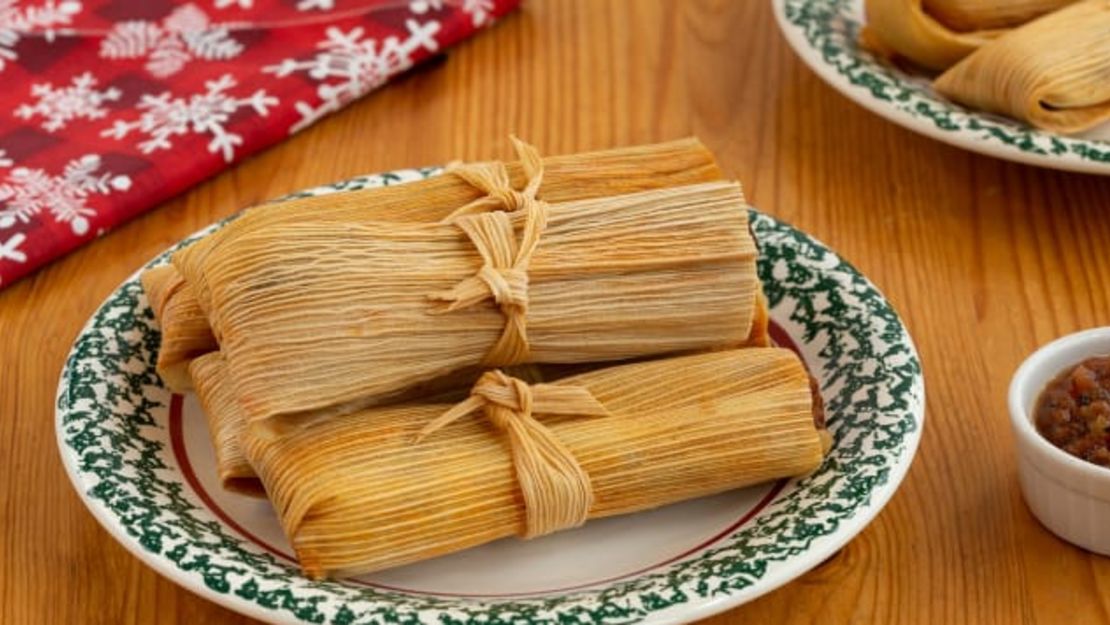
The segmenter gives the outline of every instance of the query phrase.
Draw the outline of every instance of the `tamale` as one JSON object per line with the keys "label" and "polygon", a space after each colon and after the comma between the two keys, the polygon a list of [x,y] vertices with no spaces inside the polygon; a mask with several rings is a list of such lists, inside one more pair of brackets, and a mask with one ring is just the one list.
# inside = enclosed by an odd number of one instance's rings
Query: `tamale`
{"label": "tamale", "polygon": [[[513,169],[502,163],[481,163],[471,166],[450,166],[447,173],[421,181],[378,189],[368,198],[347,198],[342,194],[304,199],[305,205],[285,206],[280,210],[270,210],[273,206],[257,207],[246,212],[232,223],[175,255],[174,263],[181,269],[179,258],[186,257],[185,264],[198,264],[225,239],[242,230],[256,231],[278,225],[298,224],[306,220],[351,223],[384,221],[409,223],[434,221],[445,218],[473,204],[482,203],[488,208],[515,210],[522,196],[519,191],[532,177],[529,169],[539,168],[544,174],[534,196],[549,203],[601,197],[688,184],[688,180],[718,180],[721,176],[712,155],[697,139],[542,159],[533,147],[514,139],[514,144],[521,159]],[[504,177],[504,185],[492,190],[498,197],[491,196],[474,183],[471,174],[484,168]],[[202,309],[208,300],[203,282],[192,286]],[[367,216],[365,205],[374,204],[377,216]]]}
{"label": "tamale", "polygon": [[866,24],[860,36],[860,44],[883,56],[901,57],[924,69],[942,71],[983,45],[998,35],[998,31],[988,30],[958,32],[939,22],[924,9],[923,0],[865,0]]}
{"label": "tamale", "polygon": [[[538,362],[561,363],[605,361],[742,344],[749,339],[760,297],[755,268],[756,250],[739,186],[733,183],[709,183],[552,205],[541,211],[546,225],[535,229],[540,211],[498,212],[465,216],[452,223],[417,224],[312,222],[240,229],[208,252],[199,265],[174,261],[191,284],[207,283],[208,313],[243,407],[252,423],[277,428],[330,408],[336,414],[391,400],[409,386],[467,366]],[[507,256],[518,262],[526,249],[529,257],[525,267],[504,264]]]}
{"label": "tamale", "polygon": [[938,21],[957,32],[966,32],[1017,27],[1029,21],[1075,2],[1077,0],[924,0],[924,9]]}
{"label": "tamale", "polygon": [[[712,155],[699,140],[690,138],[663,143],[542,158],[545,175],[538,194],[540,198],[553,202],[592,198],[721,179],[721,174]],[[273,224],[323,220],[344,222],[372,221],[423,222],[439,221],[461,207],[482,197],[482,191],[456,174],[444,174],[427,180],[398,185],[297,199],[261,205],[246,211],[239,221],[246,225],[262,221]],[[154,308],[164,337],[158,360],[158,371],[170,388],[180,392],[190,388],[185,370],[190,360],[197,355],[216,350],[218,346],[190,284],[182,283],[176,269],[158,270],[142,280],[147,289],[165,289],[168,293],[164,305]],[[504,165],[512,188],[522,190],[527,180],[521,162],[509,162]],[[218,235],[199,242],[194,254],[217,241]]]}
{"label": "tamale", "polygon": [[[241,450],[241,432],[247,426],[231,386],[221,378],[227,375],[226,364],[218,351],[201,355],[191,361],[188,367],[192,387],[198,389],[198,397],[207,422],[209,435],[215,454],[217,476],[224,490],[261,498],[266,494],[253,468]],[[452,402],[462,399],[481,374],[479,369],[473,368],[452,373],[416,386],[399,398],[398,402],[419,400],[424,403]],[[531,383],[568,376],[554,370],[555,375],[547,375],[539,365],[520,365],[507,369],[513,376]],[[583,365],[577,365],[578,370],[588,370]]]}
{"label": "tamale", "polygon": [[1105,0],[1083,0],[1015,29],[956,64],[934,81],[935,88],[944,95],[966,106],[1011,116],[1047,130],[1063,133],[1081,132],[1110,118],[1110,11],[1110,3]]}
{"label": "tamale", "polygon": [[[528,499],[530,471],[517,463],[531,457],[528,443],[545,443],[580,471],[586,491],[580,516],[548,530],[574,526],[585,520],[639,511],[769,480],[808,473],[819,466],[828,443],[819,397],[812,394],[809,377],[799,359],[790,351],[773,347],[712,352],[600,369],[545,385],[496,388],[478,401],[485,413],[467,414],[471,406],[413,404],[370,409],[314,423],[284,437],[267,440],[244,430],[244,450],[259,474],[305,572],[313,577],[350,575],[387,568],[442,555],[512,535],[531,536],[534,519],[562,503]],[[549,400],[576,393],[587,395],[586,417]],[[212,375],[196,382],[202,398],[230,382],[228,375]],[[522,402],[533,408],[527,415]]]}

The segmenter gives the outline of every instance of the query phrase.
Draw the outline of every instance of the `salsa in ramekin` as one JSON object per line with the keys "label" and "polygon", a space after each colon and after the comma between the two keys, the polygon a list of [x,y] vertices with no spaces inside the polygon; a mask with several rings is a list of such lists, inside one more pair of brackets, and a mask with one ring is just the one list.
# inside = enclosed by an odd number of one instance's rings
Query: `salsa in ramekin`
{"label": "salsa in ramekin", "polygon": [[1100,356],[1086,359],[1065,371],[1049,382],[1038,398],[1034,414],[1034,419],[1038,432],[1055,446],[1074,456],[1100,466],[1110,468],[1110,356]]}

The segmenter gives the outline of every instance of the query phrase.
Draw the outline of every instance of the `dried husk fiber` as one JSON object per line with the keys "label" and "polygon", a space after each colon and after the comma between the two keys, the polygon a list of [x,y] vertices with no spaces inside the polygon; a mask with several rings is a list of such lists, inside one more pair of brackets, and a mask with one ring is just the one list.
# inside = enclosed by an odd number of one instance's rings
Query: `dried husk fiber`
{"label": "dried husk fiber", "polygon": [[1000,32],[995,30],[981,30],[958,32],[940,22],[926,11],[922,0],[865,0],[866,24],[860,36],[861,44],[884,56],[904,59],[926,70],[942,71],[994,38]]}
{"label": "dried husk fiber", "polygon": [[1047,130],[1063,133],[1081,132],[1110,119],[1110,5],[1107,0],[1084,0],[1021,26],[980,49],[949,69],[933,83],[942,94],[967,106],[1020,119]]}
{"label": "dried husk fiber", "polygon": [[[261,482],[242,451],[241,443],[242,431],[248,426],[231,385],[220,378],[227,375],[226,365],[219,351],[204,354],[192,360],[188,368],[192,387],[196,389],[207,423],[209,435],[215,454],[217,476],[223,489],[255,497],[265,496]],[[482,369],[472,368],[454,372],[408,389],[397,401],[420,401],[424,403],[457,402],[463,399],[482,373]],[[565,368],[530,364],[511,367],[505,370],[515,377],[530,383],[538,383],[571,375]],[[575,364],[574,369],[584,371],[594,367]]]}
{"label": "dried husk fiber", "polygon": [[218,352],[212,352],[193,359],[189,366],[189,373],[207,422],[209,434],[215,453],[217,476],[223,489],[246,495],[260,497],[265,495],[263,488],[242,450],[240,435],[244,424],[232,386],[223,379],[228,373],[222,358]]}
{"label": "dried husk fiber", "polygon": [[[553,202],[585,199],[721,179],[721,173],[712,155],[699,140],[688,138],[662,143],[547,157],[542,160],[546,171],[537,197]],[[262,205],[248,210],[239,219],[243,226],[262,227],[261,223],[295,223],[307,220],[348,222],[367,221],[428,222],[440,220],[461,207],[482,197],[482,192],[456,175],[447,174],[405,184],[295,199]],[[191,387],[186,370],[190,360],[198,355],[217,350],[218,344],[190,284],[185,283],[174,267],[143,276],[147,291],[162,290],[167,292],[165,303],[154,307],[162,332],[162,345],[157,362],[159,374],[170,388],[182,393]],[[527,182],[520,162],[507,162],[504,166],[512,187],[521,190]],[[217,233],[195,244],[198,255],[221,238]]]}
{"label": "dried husk fiber", "polygon": [[[508,536],[527,534],[527,517],[507,437],[478,412],[459,419],[417,442],[417,434],[452,405],[414,404],[366,409],[338,418],[320,420],[280,438],[259,437],[244,429],[244,450],[262,480],[306,574],[314,577],[352,575],[434,557]],[[563,379],[553,385],[584,388],[606,409],[608,417],[536,416],[588,475],[591,487],[589,519],[634,512],[782,477],[804,474],[820,465],[827,433],[817,426],[809,377],[797,356],[778,347],[720,351],[610,367]],[[231,378],[217,373],[197,380],[197,392],[203,397],[217,393]]]}
{"label": "dried husk fiber", "polygon": [[[490,300],[444,314],[428,296],[449,290],[476,275],[484,264],[473,243],[455,224],[340,223],[310,222],[240,229],[209,250],[200,263],[178,265],[188,282],[208,284],[198,295],[219,341],[241,404],[252,423],[276,431],[307,416],[318,417],[330,409],[335,415],[389,400],[412,385],[482,362],[506,327],[506,316]],[[759,291],[755,270],[756,249],[748,228],[746,207],[737,184],[708,183],[548,206],[547,224],[528,266],[526,323],[531,362],[565,363],[604,361],[743,344],[751,333]],[[466,217],[477,220],[507,220],[518,235],[530,216],[497,212]],[[204,306],[202,292],[212,299]]]}
{"label": "dried husk fiber", "polygon": [[962,32],[1012,28],[1073,3],[1077,0],[924,0],[924,9],[938,21],[955,31]]}

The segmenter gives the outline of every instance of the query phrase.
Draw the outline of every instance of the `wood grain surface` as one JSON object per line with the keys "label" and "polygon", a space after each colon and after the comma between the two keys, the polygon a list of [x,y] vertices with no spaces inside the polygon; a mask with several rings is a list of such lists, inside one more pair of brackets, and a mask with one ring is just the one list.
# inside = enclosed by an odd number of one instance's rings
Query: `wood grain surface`
{"label": "wood grain surface", "polygon": [[1053,537],[1032,518],[1020,496],[1005,403],[1006,387],[1015,368],[1035,347],[1062,334],[1110,322],[1110,179],[1040,170],[974,155],[913,134],[865,112],[825,86],[794,57],[776,30],[768,1],[529,0],[521,11],[446,56],[289,140],[235,167],[0,293],[0,623],[246,623],[247,619],[185,592],[131,556],[102,530],[71,489],[55,448],[53,398],[62,362],[76,333],[105,296],[146,260],[187,234],[246,205],[308,186],[384,169],[511,155],[506,134],[516,132],[550,154],[699,135],[743,184],[752,203],[830,244],[879,285],[903,316],[916,340],[927,372],[928,416],[921,450],[902,488],[869,528],[829,561],[770,595],[711,619],[715,623],[1110,623],[1110,559],[1092,556]]}

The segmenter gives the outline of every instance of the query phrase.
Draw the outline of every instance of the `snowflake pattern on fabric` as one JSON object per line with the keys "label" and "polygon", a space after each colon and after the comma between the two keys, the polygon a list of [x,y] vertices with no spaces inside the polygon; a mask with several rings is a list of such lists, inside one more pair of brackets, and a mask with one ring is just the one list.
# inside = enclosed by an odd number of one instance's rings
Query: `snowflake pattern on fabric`
{"label": "snowflake pattern on fabric", "polygon": [[99,52],[100,58],[113,59],[147,58],[145,69],[154,76],[164,78],[177,73],[193,60],[224,60],[237,57],[245,47],[230,36],[228,28],[211,22],[207,14],[194,4],[188,3],[180,6],[163,19],[161,24],[149,21],[135,20],[117,23],[101,43]]}
{"label": "snowflake pattern on fabric", "polygon": [[301,0],[296,4],[296,9],[299,11],[322,10],[323,11],[334,9],[334,0]]}
{"label": "snowflake pattern on fabric", "polygon": [[290,128],[290,133],[295,133],[384,83],[388,78],[412,66],[412,54],[421,47],[433,53],[439,47],[434,37],[440,28],[439,21],[432,20],[422,23],[410,18],[404,23],[409,33],[405,38],[390,36],[381,41],[373,38],[364,38],[365,30],[357,26],[347,32],[335,27],[327,28],[326,39],[317,44],[319,52],[310,59],[284,59],[280,64],[263,67],[263,71],[283,78],[297,72],[304,72],[317,83],[317,95],[322,102],[316,107],[305,101],[296,101],[295,107],[302,119]]}
{"label": "snowflake pattern on fabric", "polygon": [[33,84],[30,93],[37,100],[32,104],[23,104],[13,112],[18,117],[29,120],[36,116],[43,117],[41,127],[48,132],[53,132],[64,128],[71,121],[77,119],[101,119],[108,113],[103,106],[105,102],[119,100],[121,91],[113,87],[103,90],[96,89],[97,81],[90,71],[73,78],[69,86],[57,87],[50,83]]}
{"label": "snowflake pattern on fabric", "polygon": [[409,8],[413,13],[420,14],[424,14],[430,11],[438,11],[444,9],[444,0],[411,0],[409,3]]}
{"label": "snowflake pattern on fabric", "polygon": [[487,25],[517,7],[518,0],[133,0],[0,0],[0,76],[6,80],[0,99],[0,150],[11,158],[0,157],[0,288],[221,170],[250,153],[268,147],[367,94],[398,74],[478,32],[475,24]]}
{"label": "snowflake pattern on fabric", "polygon": [[461,10],[471,16],[472,24],[475,28],[486,25],[491,21],[493,12],[495,6],[493,0],[462,0]]}
{"label": "snowflake pattern on fabric", "polygon": [[409,5],[410,11],[421,16],[430,11],[440,11],[449,6],[456,6],[464,13],[468,14],[471,18],[472,25],[477,28],[487,24],[491,19],[495,4],[493,0],[410,0]]}
{"label": "snowflake pattern on fabric", "polygon": [[[87,204],[91,195],[108,195],[116,191],[125,191],[131,187],[131,178],[126,175],[100,171],[103,161],[99,155],[88,154],[69,161],[60,174],[51,174],[39,168],[17,167],[11,169],[3,183],[0,183],[0,229],[10,228],[19,222],[28,223],[32,217],[48,213],[59,223],[68,223],[74,235],[85,235],[89,229],[89,217],[96,215],[96,210]],[[5,255],[10,259],[21,241],[14,237],[5,244]],[[12,163],[0,150],[0,166],[11,167]]]}
{"label": "snowflake pattern on fabric", "polygon": [[10,237],[7,241],[0,240],[0,260],[8,259],[15,262],[24,263],[27,261],[27,255],[18,249],[21,244],[26,240],[26,236],[22,233],[16,233]]}
{"label": "snowflake pattern on fabric", "polygon": [[267,116],[270,107],[277,105],[278,100],[261,89],[246,97],[236,97],[228,92],[238,84],[230,74],[225,74],[218,79],[205,82],[206,92],[192,95],[187,98],[173,98],[168,91],[156,96],[144,95],[136,107],[143,112],[138,119],[130,121],[117,120],[112,127],[102,132],[102,136],[123,139],[133,131],[146,135],[148,139],[139,143],[138,148],[145,154],[172,147],[171,137],[190,134],[208,134],[212,137],[207,147],[209,152],[220,153],[227,162],[233,161],[235,147],[243,144],[243,138],[238,134],[228,131],[225,126],[233,113],[245,108],[252,109],[258,116]]}
{"label": "snowflake pattern on fabric", "polygon": [[82,3],[76,0],[65,0],[59,3],[54,0],[47,0],[38,6],[20,6],[19,0],[0,0],[0,73],[4,70],[8,63],[19,58],[15,49],[24,34],[31,31],[41,30],[43,37],[48,41],[53,41],[56,33],[55,27],[69,25],[73,17],[82,10]]}

